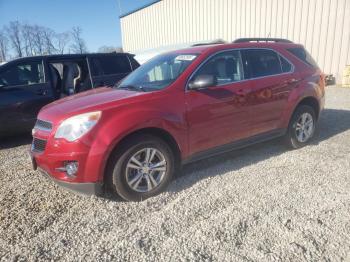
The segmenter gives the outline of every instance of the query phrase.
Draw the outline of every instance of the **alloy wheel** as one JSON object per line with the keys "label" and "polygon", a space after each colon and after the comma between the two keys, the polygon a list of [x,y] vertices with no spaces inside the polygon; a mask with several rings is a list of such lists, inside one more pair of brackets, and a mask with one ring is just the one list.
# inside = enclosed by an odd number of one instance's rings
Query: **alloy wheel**
{"label": "alloy wheel", "polygon": [[148,192],[156,188],[162,181],[166,173],[167,169],[167,163],[164,156],[161,151],[155,148],[145,148],[138,151],[130,157],[126,166],[126,179],[127,183],[132,190],[143,193]]}
{"label": "alloy wheel", "polygon": [[307,112],[304,112],[299,118],[296,123],[295,131],[298,142],[304,143],[312,137],[314,130],[314,122],[313,118],[311,114]]}

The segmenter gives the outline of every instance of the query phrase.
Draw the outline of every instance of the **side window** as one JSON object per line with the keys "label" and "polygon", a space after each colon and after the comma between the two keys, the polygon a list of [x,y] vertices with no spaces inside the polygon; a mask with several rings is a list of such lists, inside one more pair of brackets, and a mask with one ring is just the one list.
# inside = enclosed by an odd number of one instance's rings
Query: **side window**
{"label": "side window", "polygon": [[282,70],[279,57],[277,53],[271,50],[261,49],[251,49],[245,51],[247,61],[247,65],[250,73],[250,78],[262,77],[265,76],[274,75],[282,73]]}
{"label": "side window", "polygon": [[41,61],[34,62],[22,63],[13,66],[7,69],[0,74],[0,87],[4,89],[8,89],[12,87],[10,86],[28,85],[44,83],[44,74],[43,65]]}
{"label": "side window", "polygon": [[284,73],[289,72],[292,70],[292,66],[284,57],[280,56],[279,56],[281,64],[282,70]]}
{"label": "side window", "polygon": [[214,75],[217,81],[217,85],[222,85],[242,80],[244,77],[240,51],[228,51],[220,53],[216,55],[211,58],[203,65],[200,68],[195,74],[194,78],[200,75]]}
{"label": "side window", "polygon": [[125,55],[121,55],[119,56],[109,56],[93,57],[91,58],[92,74],[94,76],[104,75],[119,74],[129,73],[131,70],[130,64],[128,59]]}
{"label": "side window", "polygon": [[140,65],[134,58],[134,57],[130,55],[129,58],[132,68],[132,70],[133,70],[137,69]]}
{"label": "side window", "polygon": [[317,69],[319,68],[317,64],[310,54],[303,48],[299,47],[301,48],[291,48],[287,50],[292,53],[292,54],[300,59],[304,62],[311,66],[312,67]]}

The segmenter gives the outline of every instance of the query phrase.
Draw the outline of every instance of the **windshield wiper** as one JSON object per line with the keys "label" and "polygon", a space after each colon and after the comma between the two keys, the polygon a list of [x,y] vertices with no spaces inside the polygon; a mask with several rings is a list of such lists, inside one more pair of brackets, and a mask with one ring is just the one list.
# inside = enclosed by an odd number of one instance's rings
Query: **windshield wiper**
{"label": "windshield wiper", "polygon": [[142,86],[128,85],[123,85],[125,86],[121,85],[123,86],[118,86],[118,89],[124,89],[133,90],[146,92],[146,91]]}

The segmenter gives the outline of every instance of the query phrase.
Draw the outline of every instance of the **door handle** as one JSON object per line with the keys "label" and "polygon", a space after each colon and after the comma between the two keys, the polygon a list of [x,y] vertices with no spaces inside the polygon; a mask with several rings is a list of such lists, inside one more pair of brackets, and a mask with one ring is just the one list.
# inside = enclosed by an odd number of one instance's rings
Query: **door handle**
{"label": "door handle", "polygon": [[291,78],[293,79],[289,79],[283,82],[286,84],[294,84],[300,81],[300,79]]}
{"label": "door handle", "polygon": [[251,89],[247,88],[243,88],[245,89],[240,89],[236,91],[235,92],[236,95],[241,96],[245,96],[251,92]]}

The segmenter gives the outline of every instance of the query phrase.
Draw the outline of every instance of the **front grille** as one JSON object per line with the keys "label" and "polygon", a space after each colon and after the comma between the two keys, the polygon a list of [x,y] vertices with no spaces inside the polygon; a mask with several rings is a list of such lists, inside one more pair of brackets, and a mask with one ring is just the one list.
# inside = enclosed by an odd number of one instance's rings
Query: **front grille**
{"label": "front grille", "polygon": [[50,122],[38,119],[37,119],[34,129],[37,129],[47,131],[51,131],[52,129],[52,123]]}
{"label": "front grille", "polygon": [[37,152],[40,153],[44,151],[46,146],[47,141],[45,140],[40,139],[36,138],[33,138],[32,146],[32,150],[33,152]]}

